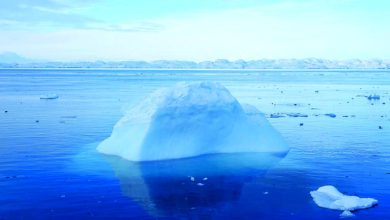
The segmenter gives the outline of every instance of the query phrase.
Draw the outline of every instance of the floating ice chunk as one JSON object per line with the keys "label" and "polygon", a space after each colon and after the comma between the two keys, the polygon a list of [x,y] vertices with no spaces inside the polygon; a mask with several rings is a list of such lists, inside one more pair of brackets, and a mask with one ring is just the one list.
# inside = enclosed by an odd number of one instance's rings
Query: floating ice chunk
{"label": "floating ice chunk", "polygon": [[356,210],[369,208],[377,204],[379,202],[375,199],[371,198],[360,198],[356,196],[350,196],[340,193],[334,186],[328,185],[327,186],[323,186],[319,188],[315,191],[311,191],[310,193],[315,203],[319,206],[323,208],[333,209],[338,210],[345,211],[341,215],[341,217],[349,217],[354,214],[349,212]]}
{"label": "floating ice chunk", "polygon": [[290,117],[308,117],[308,115],[300,113],[287,113],[286,115]]}
{"label": "floating ice chunk", "polygon": [[286,115],[282,113],[272,113],[271,115],[270,113],[270,118],[279,118],[286,117]]}
{"label": "floating ice chunk", "polygon": [[41,99],[57,99],[60,97],[56,94],[46,94],[48,95],[44,95],[39,98]]}
{"label": "floating ice chunk", "polygon": [[344,211],[340,214],[341,219],[342,218],[354,217],[355,215],[350,211],[346,211],[348,210]]}
{"label": "floating ice chunk", "polygon": [[333,118],[337,117],[336,116],[336,114],[332,113],[328,113],[326,114],[323,115]]}
{"label": "floating ice chunk", "polygon": [[280,118],[288,116],[289,117],[308,117],[308,115],[307,114],[299,113],[273,113],[268,117],[273,118]]}
{"label": "floating ice chunk", "polygon": [[284,153],[288,152],[288,146],[278,132],[273,129],[263,114],[254,107],[249,105],[241,105],[230,93],[226,88],[217,83],[200,82],[202,83],[179,83],[174,88],[161,89],[155,92],[132,109],[116,124],[110,137],[105,140],[98,146],[97,150],[102,153],[119,156],[132,161],[145,161],[183,158],[215,153],[243,153],[247,152],[278,153]]}
{"label": "floating ice chunk", "polygon": [[376,94],[367,96],[367,99],[370,100],[380,100],[380,96],[378,95],[374,95]]}

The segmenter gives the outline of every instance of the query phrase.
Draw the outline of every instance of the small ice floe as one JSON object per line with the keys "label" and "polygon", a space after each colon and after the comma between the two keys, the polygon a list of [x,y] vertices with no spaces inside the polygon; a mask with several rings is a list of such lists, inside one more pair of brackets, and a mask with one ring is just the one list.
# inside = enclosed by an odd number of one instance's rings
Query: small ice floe
{"label": "small ice floe", "polygon": [[197,183],[198,186],[204,186],[204,184],[202,183]]}
{"label": "small ice floe", "polygon": [[323,115],[333,118],[337,117],[336,116],[336,114],[332,113],[328,113],[326,114]]}
{"label": "small ice floe", "polygon": [[352,212],[348,211],[344,211],[340,214],[340,218],[345,218],[354,217],[355,216]]}
{"label": "small ice floe", "polygon": [[362,209],[366,209],[374,206],[379,203],[376,199],[370,198],[362,198],[355,196],[351,196],[345,195],[340,192],[333,186],[327,185],[328,186],[323,186],[319,188],[315,191],[311,191],[310,193],[314,201],[319,207],[343,211],[339,217],[351,217],[355,215],[351,211]]}
{"label": "small ice floe", "polygon": [[46,94],[48,95],[43,95],[39,98],[41,99],[45,99],[48,100],[53,99],[57,99],[60,97],[56,94]]}
{"label": "small ice floe", "polygon": [[373,95],[371,95],[367,96],[367,99],[370,100],[380,100],[380,96],[375,94]]}
{"label": "small ice floe", "polygon": [[270,118],[277,118],[286,117],[284,114],[280,113],[272,113],[271,115],[270,113]]}
{"label": "small ice floe", "polygon": [[190,179],[193,183],[195,181],[195,177],[191,176],[189,176]]}
{"label": "small ice floe", "polygon": [[308,115],[307,114],[297,113],[272,113],[271,115],[270,113],[270,118],[275,118],[290,117],[308,117]]}
{"label": "small ice floe", "polygon": [[278,104],[274,103],[276,104],[272,103],[275,105],[286,106],[297,107],[301,107],[305,105],[301,103],[284,103]]}
{"label": "small ice floe", "polygon": [[204,177],[203,180],[204,181],[208,180],[208,178],[206,177]]}
{"label": "small ice floe", "polygon": [[308,115],[307,114],[297,113],[287,113],[286,115],[290,117],[308,117]]}
{"label": "small ice floe", "polygon": [[270,193],[266,191],[262,193],[265,195],[268,195]]}

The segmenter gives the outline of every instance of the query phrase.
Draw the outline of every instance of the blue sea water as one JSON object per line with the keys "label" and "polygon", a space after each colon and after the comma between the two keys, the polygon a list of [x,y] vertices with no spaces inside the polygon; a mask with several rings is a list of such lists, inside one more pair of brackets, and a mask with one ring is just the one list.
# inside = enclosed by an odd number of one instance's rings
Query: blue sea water
{"label": "blue sea water", "polygon": [[[209,70],[160,70],[10,69],[2,69],[0,73],[0,219],[338,219],[341,212],[318,207],[308,193],[324,185],[334,185],[343,193],[379,199],[379,205],[373,208],[355,212],[355,219],[390,219],[390,73],[385,71],[235,71]],[[109,136],[113,126],[121,117],[126,109],[141,100],[154,89],[172,85],[180,81],[216,81],[225,85],[238,100],[255,106],[267,115],[270,122],[284,136],[292,150],[283,158],[264,162],[262,155],[223,155],[217,158],[204,157],[155,163],[132,163],[116,157],[101,155],[95,149],[98,143]],[[41,96],[54,93],[60,96],[54,100],[42,100]],[[254,161],[266,163],[253,170],[247,165]],[[380,100],[369,100],[365,97],[373,94],[380,95]],[[245,169],[230,167],[238,161],[244,165]],[[213,167],[214,161],[227,166]]]}

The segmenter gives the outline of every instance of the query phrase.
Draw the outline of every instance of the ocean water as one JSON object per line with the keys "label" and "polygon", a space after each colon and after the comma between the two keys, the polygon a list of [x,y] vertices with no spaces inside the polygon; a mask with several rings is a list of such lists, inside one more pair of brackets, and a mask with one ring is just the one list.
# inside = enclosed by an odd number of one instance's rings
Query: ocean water
{"label": "ocean water", "polygon": [[[341,212],[320,208],[312,201],[309,192],[323,185],[334,185],[343,193],[379,199],[379,205],[373,208],[355,212],[355,219],[390,219],[390,71],[277,71],[167,70],[124,70],[2,69],[0,73],[0,219],[338,219]],[[216,81],[225,85],[238,100],[255,106],[267,115],[270,122],[289,143],[291,150],[285,157],[265,158],[261,155],[222,155],[213,158],[206,156],[198,158],[152,163],[132,163],[116,157],[101,155],[95,149],[98,143],[109,136],[113,126],[128,108],[139,101],[154,89],[175,84],[181,81]],[[53,100],[41,100],[40,96],[53,93],[58,94],[60,98]],[[369,100],[365,97],[373,94],[380,95],[380,100]],[[241,164],[239,169],[233,164]]]}

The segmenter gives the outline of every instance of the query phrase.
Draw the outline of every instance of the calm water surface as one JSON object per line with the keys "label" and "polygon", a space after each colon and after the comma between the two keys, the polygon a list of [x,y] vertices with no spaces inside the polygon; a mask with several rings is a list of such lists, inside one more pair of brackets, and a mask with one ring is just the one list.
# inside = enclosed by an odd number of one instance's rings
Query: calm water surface
{"label": "calm water surface", "polygon": [[[308,192],[321,186],[331,184],[346,194],[377,198],[380,204],[374,208],[356,212],[356,219],[390,219],[390,71],[236,71],[128,70],[36,70],[0,70],[0,219],[333,219],[338,219],[341,212],[319,208],[312,200]],[[240,102],[249,103],[256,106],[268,116],[271,123],[285,138],[292,149],[282,160],[264,161],[261,155],[251,155],[223,156],[215,158],[205,157],[167,162],[141,164],[133,163],[117,158],[98,154],[95,150],[97,144],[110,135],[113,126],[120,118],[126,109],[140,100],[156,88],[172,85],[180,81],[215,81],[224,84]],[[51,93],[59,94],[59,100],[41,100],[40,96]],[[373,94],[380,95],[380,100],[371,101],[364,97]],[[249,163],[263,161],[256,169],[250,169]],[[245,166],[241,169],[230,166],[238,161]],[[308,117],[290,117],[285,114],[298,113]],[[327,113],[333,113],[337,117],[328,117]],[[274,117],[281,112],[284,117]],[[220,168],[214,164],[226,164]]]}

